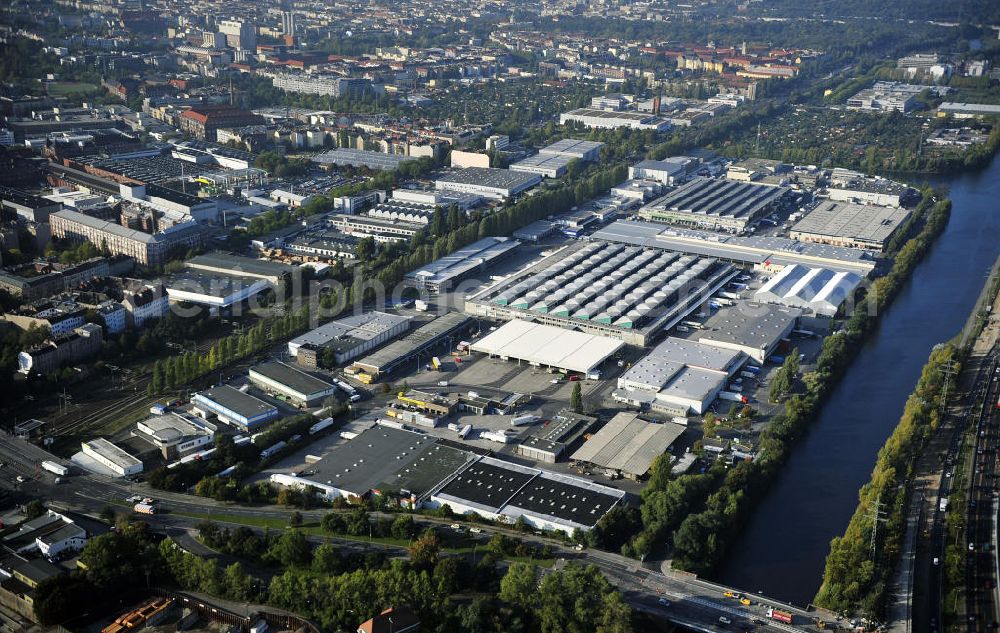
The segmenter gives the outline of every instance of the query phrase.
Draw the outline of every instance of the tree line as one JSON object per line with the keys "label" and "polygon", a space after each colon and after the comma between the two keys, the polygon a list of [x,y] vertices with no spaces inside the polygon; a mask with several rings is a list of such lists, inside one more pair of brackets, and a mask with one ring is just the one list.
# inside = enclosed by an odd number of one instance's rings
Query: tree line
{"label": "tree line", "polygon": [[[882,618],[887,602],[890,576],[900,556],[902,538],[906,528],[906,511],[909,496],[907,482],[911,479],[916,462],[929,439],[941,422],[943,387],[947,374],[959,369],[953,364],[957,357],[957,351],[952,345],[943,345],[932,351],[913,392],[907,400],[900,421],[881,449],[869,481],[860,489],[858,505],[843,535],[832,539],[826,562],[822,585],[815,599],[816,604],[838,611],[850,613],[860,612],[870,617]],[[883,510],[886,521],[878,530],[875,557],[871,551],[876,516],[882,516]]]}
{"label": "tree line", "polygon": [[303,306],[297,313],[264,319],[244,332],[232,334],[221,339],[203,356],[192,351],[158,360],[154,363],[146,393],[151,396],[171,391],[232,362],[245,359],[263,351],[270,345],[279,340],[298,334],[308,328],[309,320],[308,306]]}

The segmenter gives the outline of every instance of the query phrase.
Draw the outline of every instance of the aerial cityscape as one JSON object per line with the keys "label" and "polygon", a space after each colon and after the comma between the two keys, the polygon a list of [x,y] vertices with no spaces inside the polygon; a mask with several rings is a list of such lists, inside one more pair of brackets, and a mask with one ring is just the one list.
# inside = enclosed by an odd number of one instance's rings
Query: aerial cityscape
{"label": "aerial cityscape", "polygon": [[992,0],[804,0],[577,1],[11,0],[0,5],[0,633],[279,633],[987,633],[1000,629],[1000,99],[1000,4]]}

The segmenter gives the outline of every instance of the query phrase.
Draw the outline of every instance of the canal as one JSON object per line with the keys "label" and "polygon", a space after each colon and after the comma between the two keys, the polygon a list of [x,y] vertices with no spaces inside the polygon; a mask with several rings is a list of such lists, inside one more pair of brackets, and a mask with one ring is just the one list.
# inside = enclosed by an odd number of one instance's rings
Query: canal
{"label": "canal", "polygon": [[732,586],[805,605],[811,601],[819,588],[830,539],[843,532],[856,506],[859,488],[868,480],[878,452],[896,424],[932,347],[956,334],[963,325],[1000,250],[1000,159],[979,172],[929,180],[933,185],[947,188],[954,205],[948,226],[889,309],[812,426],[808,436],[799,443],[775,483],[736,542],[715,579]]}

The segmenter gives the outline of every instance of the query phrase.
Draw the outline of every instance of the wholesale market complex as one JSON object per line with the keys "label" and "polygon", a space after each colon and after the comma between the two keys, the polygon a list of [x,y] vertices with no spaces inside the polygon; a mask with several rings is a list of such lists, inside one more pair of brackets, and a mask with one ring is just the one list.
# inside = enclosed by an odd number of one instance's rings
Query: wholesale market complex
{"label": "wholesale market complex", "polygon": [[[755,459],[759,423],[702,439],[702,415],[758,406],[769,375],[793,349],[807,365],[842,315],[909,221],[911,211],[900,204],[875,205],[865,195],[864,177],[839,174],[835,194],[804,193],[782,165],[713,166],[694,156],[642,162],[608,196],[538,220],[508,237],[484,236],[404,275],[404,299],[317,324],[244,372],[192,395],[189,403],[166,406],[119,437],[86,441],[74,461],[101,473],[134,478],[153,457],[174,464],[210,455],[214,437],[223,433],[259,448],[263,477],[275,485],[306,488],[329,501],[379,496],[408,508],[449,506],[453,512],[569,533],[592,529],[607,512],[637,494],[653,469],[668,467],[675,473],[705,467],[714,459]],[[338,215],[336,222],[424,227],[441,201],[515,198],[547,178],[561,178],[572,161],[599,162],[601,143],[566,138],[503,170],[481,167],[454,168],[437,179],[435,192],[402,192],[389,203],[379,201],[369,216]],[[180,301],[196,296],[178,282],[205,276],[226,282],[214,294],[201,290],[205,306],[245,301],[227,282],[251,293],[283,283],[293,270],[283,262],[241,259],[216,253],[194,258],[166,286]],[[303,410],[318,416],[310,430],[264,446],[256,443],[284,419]],[[348,405],[352,413],[339,420],[324,413],[335,401]],[[577,388],[588,411],[572,410]]]}

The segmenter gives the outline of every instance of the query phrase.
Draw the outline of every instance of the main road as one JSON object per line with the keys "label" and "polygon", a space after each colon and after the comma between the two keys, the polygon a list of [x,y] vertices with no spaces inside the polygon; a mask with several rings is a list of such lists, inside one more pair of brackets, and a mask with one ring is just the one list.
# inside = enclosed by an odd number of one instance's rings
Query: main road
{"label": "main road", "polygon": [[[665,573],[645,567],[637,561],[617,554],[596,550],[578,551],[543,535],[519,533],[505,527],[485,526],[478,538],[489,539],[493,532],[504,532],[532,543],[549,545],[561,559],[578,561],[597,566],[621,592],[633,607],[703,633],[727,633],[733,630],[778,633],[817,631],[816,620],[819,614],[797,608],[757,595],[747,595],[750,605],[741,604],[736,598],[724,596],[727,591],[740,596],[740,590],[705,581],[692,575],[676,572]],[[78,474],[62,478],[62,483],[56,484],[54,476],[38,467],[41,460],[58,458],[23,440],[5,435],[0,438],[0,487],[12,488],[44,500],[54,507],[94,514],[109,505],[127,506],[126,498],[136,494],[154,496],[162,502],[166,512],[143,518],[155,527],[182,539],[185,546],[195,550],[198,546],[191,536],[205,517],[216,517],[216,522],[239,524],[242,518],[253,519],[269,518],[287,522],[292,510],[274,506],[246,506],[219,502],[191,495],[151,490],[146,484],[133,484],[124,480],[92,474]],[[766,618],[768,606],[792,613],[794,619],[791,625]],[[301,512],[306,522],[319,522],[328,509]],[[417,514],[416,519],[425,523],[450,524],[451,520]],[[380,548],[393,549],[404,555],[405,547],[378,544]],[[344,546],[358,548],[366,544],[343,539]],[[825,628],[830,629],[836,622],[827,616]],[[397,515],[372,513],[377,518]],[[325,535],[322,540],[339,540]],[[198,549],[199,556],[206,553],[204,549]]]}

